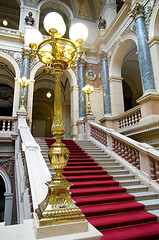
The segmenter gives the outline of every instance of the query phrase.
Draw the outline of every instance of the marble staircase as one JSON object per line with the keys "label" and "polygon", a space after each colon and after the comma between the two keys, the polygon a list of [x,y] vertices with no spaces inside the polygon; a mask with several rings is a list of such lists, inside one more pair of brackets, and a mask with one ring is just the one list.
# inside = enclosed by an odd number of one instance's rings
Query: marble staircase
{"label": "marble staircase", "polygon": [[[76,140],[75,142],[89,155],[101,166],[103,167],[103,170],[107,170],[109,175],[113,176],[113,180],[119,181],[119,185],[127,188],[127,193],[129,193],[135,196],[135,200],[145,205],[145,210],[149,212],[158,216],[158,222],[159,220],[159,195],[156,191],[150,190],[148,186],[142,184],[140,180],[136,178],[137,177],[120,164],[117,160],[112,158],[102,150],[90,141],[82,141]],[[44,138],[35,138],[36,142],[39,144],[42,151],[42,154],[46,162],[51,173],[52,174],[54,174],[54,171],[50,164],[48,157],[48,147],[46,143]]]}

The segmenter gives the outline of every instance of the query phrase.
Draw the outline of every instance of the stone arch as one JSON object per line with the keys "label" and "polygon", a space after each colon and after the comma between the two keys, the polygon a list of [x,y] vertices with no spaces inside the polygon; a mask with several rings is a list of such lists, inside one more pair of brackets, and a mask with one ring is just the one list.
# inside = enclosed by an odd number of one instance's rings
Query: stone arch
{"label": "stone arch", "polygon": [[[125,110],[127,110],[135,106],[136,104],[136,99],[141,96],[142,92],[142,85],[140,75],[139,61],[137,55],[136,56],[137,48],[137,38],[135,34],[133,33],[129,33],[124,36],[120,38],[114,50],[111,58],[109,70],[110,82],[111,101],[112,113],[113,115],[117,115],[123,113],[125,108]],[[130,97],[126,94],[128,94],[128,86],[130,91],[130,88],[133,93],[134,94]],[[114,95],[116,95],[116,97],[114,100]],[[129,85],[123,84],[125,83]],[[130,73],[131,71],[132,75]],[[133,70],[135,69],[136,71]],[[136,84],[139,83],[141,84]]]}
{"label": "stone arch", "polygon": [[[14,73],[15,75],[15,79],[21,78],[20,77],[20,69],[16,61],[9,55],[3,52],[0,52],[0,59],[3,59],[3,62],[7,64]],[[14,80],[16,81],[11,81],[8,79],[6,83],[7,84],[13,88],[14,90],[13,108],[12,115],[15,116],[16,116],[16,112],[18,111],[19,105],[19,91],[20,87],[19,86],[18,81]]]}
{"label": "stone arch", "polygon": [[[59,0],[58,3],[60,6],[60,10],[64,12],[70,21],[73,17],[73,15],[72,11],[66,4]],[[43,0],[38,4],[37,9],[40,13],[41,8],[44,4],[48,2],[57,3],[57,1],[55,0]]]}
{"label": "stone arch", "polygon": [[[72,69],[68,69],[65,71],[65,75],[68,77],[70,84],[71,88],[73,86],[77,86],[77,79],[75,74],[73,70]],[[45,66],[43,63],[39,62],[38,62],[33,68],[30,73],[30,80],[33,81],[38,70],[41,70],[39,69]]]}
{"label": "stone arch", "polygon": [[5,60],[3,61],[7,63],[10,68],[11,66],[11,69],[13,69],[15,73],[15,78],[20,78],[20,69],[16,61],[9,55],[3,52],[0,52],[0,58],[2,58]]}
{"label": "stone arch", "polygon": [[122,39],[121,37],[117,44],[117,45],[114,50],[111,59],[109,69],[109,76],[121,77],[121,68],[123,60],[124,57],[129,48],[135,43],[137,46],[137,39],[135,34],[133,33],[127,33]]}
{"label": "stone arch", "polygon": [[[77,84],[78,86],[77,79],[77,78],[73,70],[71,69],[67,69],[64,74],[68,78],[70,85],[70,110],[71,128],[71,135],[76,135],[77,131],[76,123],[78,119],[79,114],[78,101],[78,89]],[[44,63],[38,62],[33,68],[31,71],[30,76],[30,80],[33,82],[35,78],[35,76],[37,72],[38,71],[46,65],[42,64]],[[32,100],[29,101],[32,103],[33,103],[33,94],[32,96]],[[28,116],[31,117],[32,119],[32,116]]]}
{"label": "stone arch", "polygon": [[4,169],[0,167],[0,175],[2,178],[4,182],[6,191],[4,195],[5,195],[5,204],[4,215],[4,219],[5,225],[9,225],[11,224],[12,210],[13,195],[12,190],[11,183],[8,175],[4,170]]}
{"label": "stone arch", "polygon": [[155,36],[159,36],[159,28],[158,24],[159,20],[159,1],[157,1],[156,5],[153,10],[150,21],[149,26],[149,39],[153,38]]}

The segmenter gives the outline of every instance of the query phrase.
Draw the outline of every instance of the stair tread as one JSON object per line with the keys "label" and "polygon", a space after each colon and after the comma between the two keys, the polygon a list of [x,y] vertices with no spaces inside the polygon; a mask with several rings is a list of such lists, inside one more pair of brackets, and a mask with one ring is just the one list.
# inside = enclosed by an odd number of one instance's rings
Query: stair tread
{"label": "stair tread", "polygon": [[150,222],[154,222],[157,221],[157,217],[154,215],[145,211],[141,211],[139,212],[135,212],[119,214],[113,215],[105,216],[90,218],[88,219],[90,223],[94,226],[99,230],[103,229],[104,226],[104,230],[105,229],[117,227],[121,227],[127,225],[133,225]]}
{"label": "stair tread", "polygon": [[[147,224],[135,226],[128,227],[122,228],[119,229],[119,228],[111,230],[102,231],[103,235],[104,236],[100,239],[103,240],[114,240],[114,236],[118,236],[118,240],[134,240],[132,239],[139,240],[143,239],[150,240],[155,240],[159,239],[159,223],[150,223],[148,224]],[[143,238],[143,234],[144,232],[144,236]]]}

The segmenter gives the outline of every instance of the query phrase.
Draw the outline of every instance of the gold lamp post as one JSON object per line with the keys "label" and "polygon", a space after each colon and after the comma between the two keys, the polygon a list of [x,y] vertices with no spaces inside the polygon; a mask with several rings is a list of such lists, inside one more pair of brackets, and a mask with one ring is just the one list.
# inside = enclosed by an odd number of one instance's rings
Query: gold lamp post
{"label": "gold lamp post", "polygon": [[[56,174],[52,176],[51,182],[47,184],[48,186],[48,193],[45,200],[39,205],[37,210],[36,210],[39,221],[39,225],[43,226],[66,223],[82,221],[85,221],[85,216],[81,212],[81,211],[73,202],[70,195],[70,188],[72,184],[68,182],[62,174],[62,172],[67,163],[69,156],[69,151],[61,141],[65,132],[65,129],[62,117],[61,87],[61,77],[65,70],[71,67],[74,67],[76,58],[82,56],[82,46],[87,37],[88,33],[86,26],[80,23],[74,24],[70,30],[70,38],[76,42],[61,37],[65,34],[66,27],[61,15],[55,12],[47,14],[44,20],[44,26],[51,36],[48,40],[41,41],[41,37],[37,30],[27,30],[25,37],[26,44],[29,43],[30,51],[30,55],[33,60],[38,55],[39,60],[46,65],[46,70],[55,76],[55,84],[54,107],[54,116],[51,131],[52,134],[56,140],[49,150],[49,159],[52,166],[55,170]],[[34,36],[38,36],[37,43]]]}
{"label": "gold lamp post", "polygon": [[29,84],[30,80],[25,77],[21,77],[23,78],[19,78],[18,81],[20,85],[22,88],[22,98],[21,102],[20,111],[25,111],[26,110],[25,107],[24,102],[25,104],[24,95],[24,91],[25,87]]}
{"label": "gold lamp post", "polygon": [[87,115],[93,115],[91,111],[90,96],[90,95],[94,89],[93,86],[92,86],[89,84],[86,85],[86,86],[81,89],[88,95],[87,110]]}

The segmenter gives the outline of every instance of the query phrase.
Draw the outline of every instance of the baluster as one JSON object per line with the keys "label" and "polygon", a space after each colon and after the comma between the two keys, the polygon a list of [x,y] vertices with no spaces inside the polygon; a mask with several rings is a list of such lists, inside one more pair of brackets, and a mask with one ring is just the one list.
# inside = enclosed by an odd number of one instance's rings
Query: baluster
{"label": "baluster", "polygon": [[125,121],[125,125],[128,126],[128,117],[126,117]]}
{"label": "baluster", "polygon": [[138,120],[139,122],[141,118],[141,114],[139,110],[138,115]]}
{"label": "baluster", "polygon": [[128,117],[128,123],[130,127],[132,124],[131,120],[131,116]]}
{"label": "baluster", "polygon": [[121,129],[123,126],[123,120],[119,121],[121,122]]}
{"label": "baluster", "polygon": [[118,129],[122,128],[121,127],[121,123],[119,119],[118,121]]}
{"label": "baluster", "polygon": [[156,165],[156,178],[157,178],[156,182],[159,183],[159,162],[157,161],[155,161]]}
{"label": "baluster", "polygon": [[155,168],[156,170],[155,165],[155,161],[151,159],[150,162],[150,166],[151,178],[152,180],[156,180],[156,178],[155,171],[156,171]]}
{"label": "baluster", "polygon": [[124,158],[125,154],[124,155],[125,149],[124,151],[125,148],[123,142],[121,145],[121,157]]}
{"label": "baluster", "polygon": [[136,167],[139,171],[140,169],[140,164],[139,153],[136,149],[135,153],[136,152],[135,156],[136,158]]}
{"label": "baluster", "polygon": [[5,120],[3,120],[2,131],[5,131]]}
{"label": "baluster", "polygon": [[139,122],[138,121],[138,116],[136,112],[135,114],[135,123]]}
{"label": "baluster", "polygon": [[10,131],[10,121],[8,120],[7,132],[8,131]]}
{"label": "baluster", "polygon": [[128,148],[125,144],[124,153],[124,158],[127,162],[128,160]]}
{"label": "baluster", "polygon": [[121,142],[118,141],[118,155],[121,156]]}
{"label": "baluster", "polygon": [[125,119],[123,119],[123,127],[125,127]]}
{"label": "baluster", "polygon": [[128,147],[128,162],[131,163],[132,162],[132,158],[130,157],[132,157],[131,153],[131,149],[132,148]]}
{"label": "baluster", "polygon": [[135,152],[133,148],[131,154],[132,152],[132,162],[131,162],[133,166],[137,167],[135,166],[137,165],[136,162]]}
{"label": "baluster", "polygon": [[134,115],[132,115],[132,126],[134,124],[135,120],[134,119]]}

